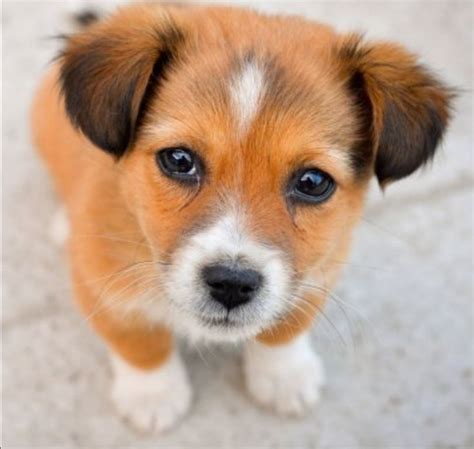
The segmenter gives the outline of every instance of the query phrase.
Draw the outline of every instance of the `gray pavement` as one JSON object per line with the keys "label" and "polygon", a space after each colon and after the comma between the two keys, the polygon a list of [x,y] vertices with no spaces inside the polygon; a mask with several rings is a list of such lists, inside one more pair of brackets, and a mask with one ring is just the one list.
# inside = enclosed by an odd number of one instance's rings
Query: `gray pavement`
{"label": "gray pavement", "polygon": [[201,347],[201,356],[192,348],[184,348],[196,394],[192,411],[178,428],[160,437],[140,436],[129,430],[116,416],[108,399],[109,369],[104,347],[88,328],[72,304],[65,254],[49,242],[49,221],[58,204],[48,178],[29,141],[28,112],[34,86],[60,44],[47,37],[68,30],[67,12],[84,2],[7,1],[3,3],[2,31],[3,41],[2,137],[3,187],[3,294],[2,320],[3,340],[3,443],[4,447],[87,448],[128,447],[205,448],[402,448],[431,449],[473,447],[473,276],[472,35],[473,17],[472,2],[335,2],[253,3],[260,9],[300,14],[333,24],[340,30],[366,30],[368,37],[395,39],[419,53],[448,82],[465,90],[457,100],[454,120],[438,157],[428,170],[389,188],[383,196],[374,185],[355,243],[354,253],[336,293],[348,303],[344,313],[331,303],[327,313],[335,327],[322,319],[314,329],[314,343],[327,364],[328,384],[318,408],[304,419],[281,419],[255,407],[245,393],[237,348]]}

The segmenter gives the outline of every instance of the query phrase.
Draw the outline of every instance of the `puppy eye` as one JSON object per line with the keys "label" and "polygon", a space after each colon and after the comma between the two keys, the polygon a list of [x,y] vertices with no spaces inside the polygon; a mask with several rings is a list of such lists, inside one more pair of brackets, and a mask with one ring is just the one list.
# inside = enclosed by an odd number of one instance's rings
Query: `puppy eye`
{"label": "puppy eye", "polygon": [[156,154],[156,158],[158,165],[164,174],[175,179],[188,182],[196,182],[199,180],[198,165],[198,159],[192,151],[183,147],[177,147],[175,148],[169,148],[161,150]]}
{"label": "puppy eye", "polygon": [[289,195],[298,201],[319,204],[329,199],[335,191],[336,185],[332,177],[328,174],[318,169],[310,169],[299,173],[295,176],[292,187]]}

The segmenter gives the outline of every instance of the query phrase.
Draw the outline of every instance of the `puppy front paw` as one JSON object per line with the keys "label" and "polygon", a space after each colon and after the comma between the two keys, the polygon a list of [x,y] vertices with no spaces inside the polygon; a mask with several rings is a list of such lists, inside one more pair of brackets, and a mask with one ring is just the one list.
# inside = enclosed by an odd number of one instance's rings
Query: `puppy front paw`
{"label": "puppy front paw", "polygon": [[286,345],[268,346],[258,342],[252,342],[246,348],[244,354],[244,366],[247,388],[256,401],[262,405],[274,409],[279,415],[302,415],[309,411],[317,402],[320,397],[320,390],[324,383],[324,372],[322,364],[318,356],[312,351],[307,337],[303,336]]}
{"label": "puppy front paw", "polygon": [[174,353],[168,361],[155,370],[140,370],[129,365],[123,360],[113,355],[112,362],[115,373],[115,377],[112,389],[112,399],[120,415],[138,431],[160,433],[174,426],[186,413],[191,405],[192,397],[192,392],[185,368],[178,354]]}

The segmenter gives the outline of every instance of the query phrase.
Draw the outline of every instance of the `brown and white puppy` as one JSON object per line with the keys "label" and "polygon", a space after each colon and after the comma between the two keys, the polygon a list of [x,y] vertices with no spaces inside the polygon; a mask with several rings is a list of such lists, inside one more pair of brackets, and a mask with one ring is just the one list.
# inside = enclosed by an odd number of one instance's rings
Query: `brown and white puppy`
{"label": "brown and white puppy", "polygon": [[247,387],[258,401],[283,413],[302,413],[317,401],[324,371],[310,347],[306,333],[333,284],[349,249],[352,231],[360,216],[369,181],[374,174],[382,186],[411,174],[432,157],[448,122],[450,92],[403,48],[391,43],[364,42],[359,36],[336,34],[331,28],[299,18],[266,16],[248,10],[219,7],[179,7],[151,5],[126,8],[69,38],[61,56],[43,82],[35,100],[33,118],[34,140],[49,168],[65,206],[70,227],[69,247],[72,275],[79,307],[110,348],[115,374],[112,396],[120,412],[139,428],[159,431],[172,426],[190,405],[191,391],[186,372],[172,340],[174,333],[217,341],[245,341],[244,360]]}

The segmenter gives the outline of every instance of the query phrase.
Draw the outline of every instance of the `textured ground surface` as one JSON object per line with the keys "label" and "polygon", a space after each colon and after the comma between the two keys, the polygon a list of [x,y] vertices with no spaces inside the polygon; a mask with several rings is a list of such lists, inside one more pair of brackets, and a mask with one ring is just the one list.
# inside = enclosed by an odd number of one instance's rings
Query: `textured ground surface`
{"label": "textured ground surface", "polygon": [[109,372],[104,349],[73,309],[63,253],[49,243],[47,226],[57,204],[46,175],[30,145],[27,125],[28,107],[36,81],[57,49],[57,43],[47,37],[67,29],[65,21],[70,6],[63,2],[3,2],[3,262],[3,440],[5,447],[153,447],[390,448],[430,448],[472,447],[473,354],[472,277],[473,231],[472,126],[472,4],[468,2],[405,2],[258,4],[262,8],[296,13],[331,22],[341,30],[357,29],[368,30],[368,36],[398,39],[420,53],[448,81],[467,90],[458,101],[456,117],[440,154],[431,170],[390,188],[384,198],[374,190],[357,236],[354,255],[337,292],[353,307],[346,309],[352,328],[338,308],[330,308],[329,315],[347,343],[343,344],[335,331],[324,321],[314,329],[315,343],[326,362],[329,382],[317,411],[302,420],[282,420],[256,408],[245,395],[237,350],[217,348],[203,349],[203,359],[189,348],[186,353],[197,395],[191,415],[174,431],[159,438],[142,437],[128,430],[114,413],[107,399]]}

